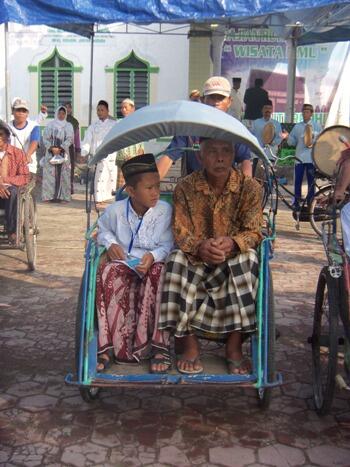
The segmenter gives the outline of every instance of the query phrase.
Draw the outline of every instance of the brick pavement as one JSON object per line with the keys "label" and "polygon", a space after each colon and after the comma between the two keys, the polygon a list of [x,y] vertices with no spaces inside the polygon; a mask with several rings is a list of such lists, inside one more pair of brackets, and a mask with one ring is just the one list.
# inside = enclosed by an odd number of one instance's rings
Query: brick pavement
{"label": "brick pavement", "polygon": [[348,395],[338,392],[331,414],[321,420],[312,409],[311,390],[311,354],[306,339],[310,333],[316,280],[324,258],[321,246],[309,227],[303,224],[301,232],[295,232],[289,213],[283,212],[279,215],[275,257],[272,263],[275,288],[277,323],[282,335],[277,344],[277,367],[284,375],[285,386],[274,390],[270,409],[263,413],[257,408],[254,389],[187,388],[183,389],[116,389],[103,391],[99,400],[90,405],[83,402],[75,388],[64,386],[64,375],[73,368],[75,309],[83,262],[84,202],[81,195],[75,195],[75,201],[67,205],[39,204],[40,229],[37,272],[27,273],[24,253],[16,251],[0,251],[0,366],[0,466],[135,466],[148,465],[157,467],[164,466],[346,466],[350,466],[350,408]]}

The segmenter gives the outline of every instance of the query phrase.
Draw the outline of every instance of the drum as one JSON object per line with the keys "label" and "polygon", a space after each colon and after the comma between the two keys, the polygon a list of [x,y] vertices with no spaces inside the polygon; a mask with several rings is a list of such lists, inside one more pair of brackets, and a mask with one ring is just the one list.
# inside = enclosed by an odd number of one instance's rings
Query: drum
{"label": "drum", "polygon": [[275,136],[275,128],[272,122],[268,122],[264,127],[262,133],[262,140],[264,144],[265,145],[270,145],[272,142]]}
{"label": "drum", "polygon": [[307,148],[311,148],[313,144],[313,129],[311,124],[307,124],[305,125],[304,136],[304,143]]}
{"label": "drum", "polygon": [[337,162],[339,159],[342,151],[346,149],[346,145],[338,139],[340,136],[344,136],[350,142],[350,127],[339,125],[329,127],[322,131],[317,138],[312,150],[312,159],[317,169],[323,174],[329,177],[334,177],[337,167]]}

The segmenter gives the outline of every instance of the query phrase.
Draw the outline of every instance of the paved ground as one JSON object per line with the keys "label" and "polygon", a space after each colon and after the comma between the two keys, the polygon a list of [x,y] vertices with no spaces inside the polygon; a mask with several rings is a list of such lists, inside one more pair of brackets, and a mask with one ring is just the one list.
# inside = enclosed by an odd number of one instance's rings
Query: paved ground
{"label": "paved ground", "polygon": [[310,349],[305,340],[310,333],[315,286],[320,267],[324,260],[321,245],[307,225],[296,233],[289,213],[283,212],[279,217],[275,256],[273,266],[278,327],[282,334],[277,347],[277,364],[284,377],[285,385],[275,390],[270,410],[263,413],[257,408],[254,391],[250,389],[172,389],[108,390],[102,392],[100,399],[91,405],[84,403],[75,388],[64,386],[64,375],[73,368],[75,309],[83,262],[84,202],[81,195],[75,195],[75,201],[67,205],[39,205],[40,229],[37,272],[27,273],[23,252],[0,251],[0,466],[70,465],[75,466],[235,466],[350,466],[350,395],[338,393],[331,415],[321,419],[312,411]]}

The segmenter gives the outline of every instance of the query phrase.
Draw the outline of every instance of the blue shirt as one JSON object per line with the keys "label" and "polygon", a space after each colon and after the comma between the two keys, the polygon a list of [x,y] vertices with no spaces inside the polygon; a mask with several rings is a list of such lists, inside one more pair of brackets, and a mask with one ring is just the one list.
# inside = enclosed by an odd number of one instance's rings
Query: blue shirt
{"label": "blue shirt", "polygon": [[[267,123],[272,123],[275,129],[275,135],[273,139],[271,144],[269,145],[274,156],[276,156],[279,144],[281,143],[282,139],[280,135],[282,130],[280,123],[276,120],[272,119],[266,120],[264,118],[260,118],[253,121],[251,131],[257,138],[262,148],[265,146],[262,137],[264,128]],[[271,156],[269,149],[264,149],[265,153],[270,160]]]}
{"label": "blue shirt", "polygon": [[313,129],[313,143],[314,143],[318,135],[322,130],[321,126],[318,122],[314,122],[310,120],[311,121],[305,122],[301,122],[295,125],[290,134],[287,141],[290,146],[296,146],[296,157],[301,160],[295,163],[312,163],[311,148],[306,147],[304,143],[304,136],[305,128],[306,124],[310,124]]}
{"label": "blue shirt", "polygon": [[[199,156],[199,150],[195,151],[189,150],[184,149],[187,148],[193,148],[193,145],[199,145],[199,137],[178,136],[174,136],[170,144],[166,150],[169,158],[174,162],[178,160],[187,155],[186,162],[187,173],[189,174],[195,171],[202,169],[202,165]],[[250,149],[244,144],[238,143],[234,145],[235,155],[234,164],[238,164],[246,160],[251,160]]]}

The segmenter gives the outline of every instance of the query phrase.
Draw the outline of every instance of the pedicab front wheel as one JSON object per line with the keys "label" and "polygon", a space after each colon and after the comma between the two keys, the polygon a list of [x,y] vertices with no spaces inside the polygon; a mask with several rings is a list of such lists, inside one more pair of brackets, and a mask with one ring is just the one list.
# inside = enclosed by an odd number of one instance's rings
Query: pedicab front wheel
{"label": "pedicab front wheel", "polygon": [[81,396],[84,401],[89,403],[97,399],[99,395],[99,390],[101,390],[97,387],[80,387],[79,390]]}
{"label": "pedicab front wheel", "polygon": [[[275,374],[275,344],[276,336],[275,323],[275,319],[274,315],[275,309],[273,287],[272,275],[269,269],[269,281],[268,304],[267,332],[268,337],[267,350],[267,371],[268,381],[273,381]],[[272,389],[269,387],[261,388],[257,389],[257,402],[259,407],[263,410],[268,409],[271,399],[271,393]]]}
{"label": "pedicab front wheel", "polygon": [[321,272],[318,281],[315,302],[312,341],[313,384],[313,395],[316,412],[320,415],[326,415],[330,410],[334,395],[336,381],[338,341],[338,317],[339,305],[338,280],[330,275],[328,267],[324,267]]}
{"label": "pedicab front wheel", "polygon": [[[84,350],[85,332],[83,332],[85,326],[85,322],[83,310],[84,302],[84,276],[83,276],[80,288],[77,307],[76,310],[75,335],[75,362],[76,376],[78,381],[81,381],[82,377],[82,367],[84,363]],[[99,395],[100,388],[96,387],[80,386],[79,391],[81,396],[84,401],[89,403],[97,399]]]}
{"label": "pedicab front wheel", "polygon": [[37,236],[36,213],[36,208],[34,200],[30,193],[25,197],[24,206],[24,233],[26,249],[27,258],[29,270],[34,271],[36,266],[36,240]]}

